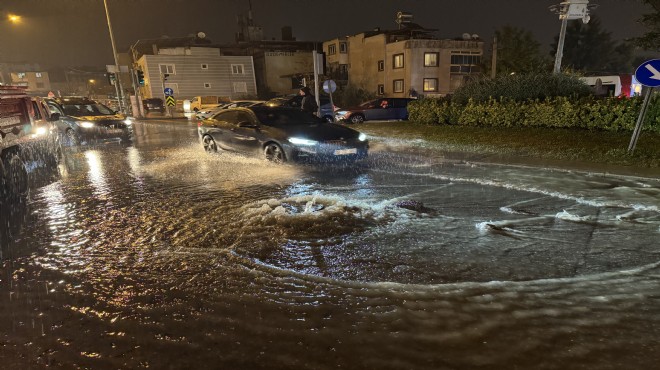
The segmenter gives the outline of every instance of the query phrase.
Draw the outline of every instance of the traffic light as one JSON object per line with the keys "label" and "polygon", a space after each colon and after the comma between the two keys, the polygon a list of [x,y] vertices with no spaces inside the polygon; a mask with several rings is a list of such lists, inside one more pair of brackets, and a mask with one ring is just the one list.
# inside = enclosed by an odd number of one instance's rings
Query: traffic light
{"label": "traffic light", "polygon": [[144,72],[143,71],[138,69],[136,72],[137,74],[137,79],[139,86],[145,86]]}
{"label": "traffic light", "polygon": [[164,73],[163,76],[163,81],[167,81],[167,79],[170,75],[171,74]]}

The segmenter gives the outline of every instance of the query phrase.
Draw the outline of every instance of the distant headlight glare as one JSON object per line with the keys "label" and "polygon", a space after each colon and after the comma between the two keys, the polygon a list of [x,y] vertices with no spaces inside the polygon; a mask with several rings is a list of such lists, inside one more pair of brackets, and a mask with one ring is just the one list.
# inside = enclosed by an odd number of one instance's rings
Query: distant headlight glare
{"label": "distant headlight glare", "polygon": [[358,137],[359,141],[365,141],[367,139],[367,135],[363,133],[360,133]]}
{"label": "distant headlight glare", "polygon": [[35,134],[39,136],[47,134],[48,131],[47,128],[43,127],[38,127],[35,132]]}
{"label": "distant headlight glare", "polygon": [[301,138],[300,138],[293,137],[288,139],[289,142],[296,145],[304,145],[311,146],[316,145],[319,143],[317,142],[318,141]]}
{"label": "distant headlight glare", "polygon": [[79,123],[79,125],[83,128],[91,128],[95,126],[94,123],[88,121],[84,121]]}

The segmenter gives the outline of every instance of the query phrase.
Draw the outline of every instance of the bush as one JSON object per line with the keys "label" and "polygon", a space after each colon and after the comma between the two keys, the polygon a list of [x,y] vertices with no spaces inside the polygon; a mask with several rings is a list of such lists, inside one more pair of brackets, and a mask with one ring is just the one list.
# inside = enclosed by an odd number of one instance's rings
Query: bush
{"label": "bush", "polygon": [[457,90],[452,97],[452,101],[459,104],[467,104],[470,99],[476,102],[485,102],[491,99],[510,99],[515,101],[542,100],[548,98],[561,96],[575,98],[585,97],[592,94],[591,88],[576,76],[561,74],[532,73],[528,74],[518,74],[501,76],[494,79],[483,79],[470,82]]}
{"label": "bush", "polygon": [[[609,131],[633,131],[641,108],[643,99],[639,97],[618,99],[614,98],[599,99],[591,97],[574,100],[566,97],[549,97],[542,99],[519,101],[505,98],[495,99],[491,98],[481,103],[470,98],[465,105],[443,99],[426,98],[409,104],[409,116],[411,121],[427,124],[450,124],[474,126],[574,128]],[[655,96],[650,103],[643,128],[644,131],[660,133],[660,96]]]}

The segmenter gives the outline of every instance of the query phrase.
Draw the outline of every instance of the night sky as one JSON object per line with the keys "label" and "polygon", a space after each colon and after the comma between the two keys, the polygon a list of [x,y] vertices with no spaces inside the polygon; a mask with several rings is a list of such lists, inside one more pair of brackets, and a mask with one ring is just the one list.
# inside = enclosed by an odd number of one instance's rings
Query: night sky
{"label": "night sky", "polygon": [[[281,27],[288,25],[293,27],[293,34],[298,40],[315,41],[355,34],[375,28],[392,29],[397,27],[394,21],[397,11],[412,12],[415,22],[425,27],[438,29],[442,38],[453,38],[467,32],[490,40],[495,29],[507,24],[531,30],[539,42],[549,51],[549,45],[559,32],[560,21],[547,7],[561,1],[533,0],[409,0],[405,1],[383,0],[252,0],[254,22],[263,27],[266,39],[281,38]],[[104,65],[113,63],[112,52],[102,0],[0,0],[0,10],[24,16],[21,25],[13,25],[4,20],[0,24],[0,61],[13,62],[22,61],[47,65]],[[112,24],[119,52],[126,51],[129,45],[140,39],[156,38],[163,35],[178,37],[204,31],[213,42],[231,42],[237,29],[235,15],[248,10],[248,0],[108,0]],[[638,0],[591,0],[600,5],[594,13],[600,18],[604,29],[611,32],[615,41],[640,35],[646,30],[637,22],[642,14],[650,13],[652,9]]]}

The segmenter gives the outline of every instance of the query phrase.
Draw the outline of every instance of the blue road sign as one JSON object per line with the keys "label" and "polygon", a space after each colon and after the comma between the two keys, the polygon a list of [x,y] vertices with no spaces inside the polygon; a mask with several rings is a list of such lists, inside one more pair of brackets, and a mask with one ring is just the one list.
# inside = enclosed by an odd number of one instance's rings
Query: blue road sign
{"label": "blue road sign", "polygon": [[165,88],[164,91],[165,96],[173,96],[173,89],[168,87],[169,88]]}
{"label": "blue road sign", "polygon": [[635,76],[638,82],[646,86],[651,87],[656,87],[660,86],[660,59],[652,59],[654,60],[649,60],[641,64],[637,69],[635,73]]}

